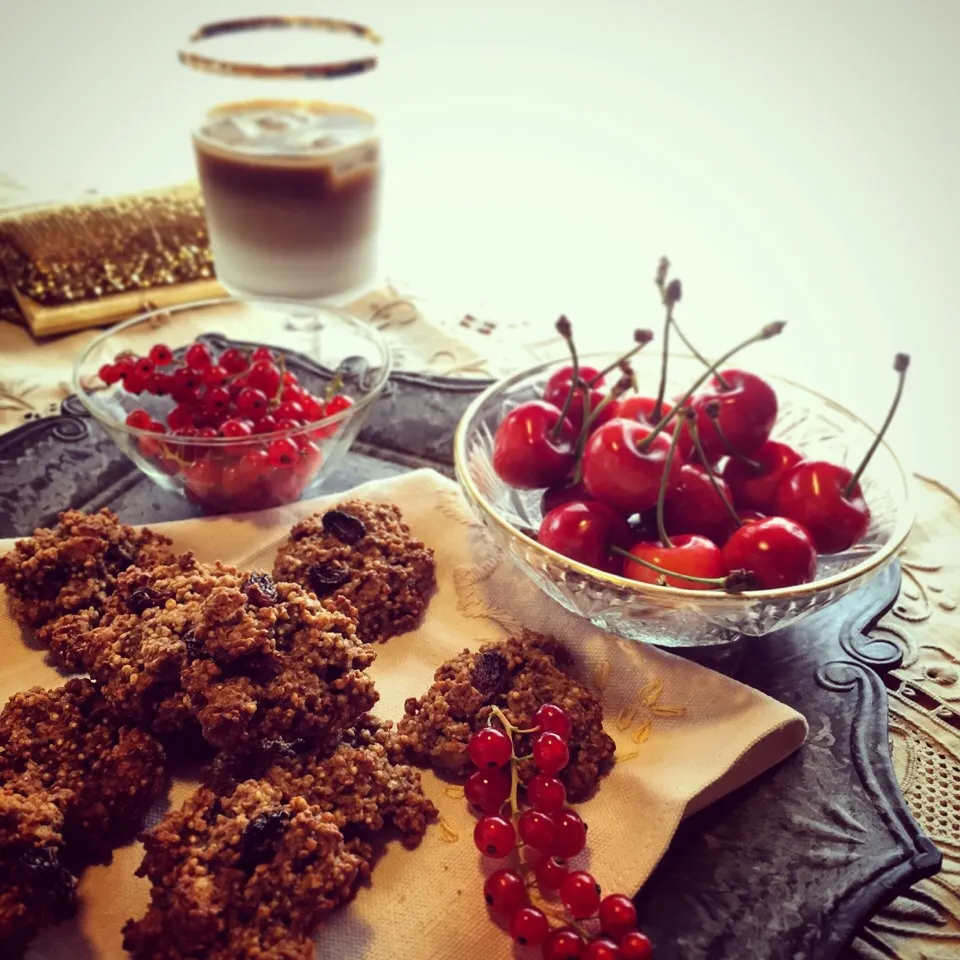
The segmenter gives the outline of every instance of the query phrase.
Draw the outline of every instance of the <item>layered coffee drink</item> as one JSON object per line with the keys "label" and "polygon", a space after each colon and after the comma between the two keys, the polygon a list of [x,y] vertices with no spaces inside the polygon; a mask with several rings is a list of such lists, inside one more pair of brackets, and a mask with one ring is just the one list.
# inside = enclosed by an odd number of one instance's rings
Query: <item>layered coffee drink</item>
{"label": "layered coffee drink", "polygon": [[193,138],[217,275],[224,285],[236,292],[308,300],[327,298],[360,288],[375,276],[381,171],[379,139],[374,116],[357,109],[329,103],[263,100],[229,104],[215,108],[194,132]]}

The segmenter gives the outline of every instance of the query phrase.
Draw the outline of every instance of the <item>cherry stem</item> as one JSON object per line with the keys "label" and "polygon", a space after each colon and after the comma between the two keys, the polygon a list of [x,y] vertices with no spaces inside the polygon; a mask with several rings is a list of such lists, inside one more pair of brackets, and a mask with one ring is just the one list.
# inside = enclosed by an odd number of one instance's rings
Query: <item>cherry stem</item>
{"label": "cherry stem", "polygon": [[673,571],[645,559],[636,556],[615,545],[610,548],[612,553],[619,555],[664,576],[670,576],[691,582],[715,586],[731,593],[737,593],[748,588],[750,582],[750,575],[745,570],[735,570],[721,578],[705,578]]}
{"label": "cherry stem", "polygon": [[561,410],[560,416],[551,431],[551,438],[556,442],[559,438],[562,425],[569,411],[575,394],[579,388],[579,364],[578,355],[573,341],[571,323],[565,316],[561,316],[556,323],[556,329],[564,339],[570,352],[572,363],[571,385]]}
{"label": "cherry stem", "polygon": [[772,338],[780,334],[785,326],[785,321],[775,321],[768,324],[755,334],[734,347],[722,356],[697,379],[666,416],[660,420],[640,446],[641,451],[649,446],[660,432],[665,428],[691,398],[696,391],[717,369],[721,364],[725,363],[740,351],[755,343]]}
{"label": "cherry stem", "polygon": [[714,428],[729,455],[747,465],[757,473],[763,470],[762,464],[739,451],[727,437],[719,421],[720,408],[716,401],[711,401],[704,406],[704,411],[713,423]]}
{"label": "cherry stem", "polygon": [[688,427],[698,456],[714,491],[723,504],[738,529],[743,523],[734,508],[721,489],[703,448],[699,430],[696,423],[696,416],[688,419]]}
{"label": "cherry stem", "polygon": [[656,515],[658,534],[661,542],[665,548],[672,548],[673,544],[666,530],[664,520],[664,504],[669,476],[681,430],[677,429],[672,436],[669,449],[665,460],[658,493]]}
{"label": "cherry stem", "polygon": [[896,413],[903,393],[906,375],[910,361],[909,355],[900,353],[895,356],[894,368],[899,377],[894,398],[882,425],[856,471],[843,489],[843,497],[850,497],[880,444]]}
{"label": "cherry stem", "polygon": [[663,341],[662,345],[660,379],[655,404],[653,410],[653,422],[659,421],[662,414],[663,401],[665,395],[670,331],[673,320],[673,303],[667,303],[665,309],[665,315],[663,331]]}
{"label": "cherry stem", "polygon": [[[709,360],[702,354],[697,349],[681,330],[674,317],[672,321],[673,328],[684,344],[691,353],[705,366],[709,368],[712,366]],[[716,376],[723,390],[731,390],[731,385],[722,375],[719,371],[716,371]]]}
{"label": "cherry stem", "polygon": [[634,332],[634,338],[637,345],[622,356],[601,370],[587,382],[587,387],[592,387],[602,378],[619,366],[633,357],[648,345],[655,338],[651,330],[639,329]]}
{"label": "cherry stem", "polygon": [[598,403],[596,407],[591,413],[589,391],[584,390],[584,419],[576,450],[576,466],[573,478],[573,483],[579,483],[582,479],[582,455],[589,437],[591,428],[602,411],[633,386],[633,373],[627,361],[623,360],[619,363],[623,370],[623,375],[608,394]]}

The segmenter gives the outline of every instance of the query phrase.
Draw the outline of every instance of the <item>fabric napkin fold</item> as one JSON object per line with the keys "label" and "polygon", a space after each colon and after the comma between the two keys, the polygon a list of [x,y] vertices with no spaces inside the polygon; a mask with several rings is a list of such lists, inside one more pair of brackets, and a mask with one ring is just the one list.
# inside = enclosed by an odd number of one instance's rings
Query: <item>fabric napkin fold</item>
{"label": "fabric napkin fold", "polygon": [[[377,715],[399,721],[405,699],[425,692],[439,663],[459,652],[525,627],[557,635],[574,655],[578,677],[602,693],[606,729],[617,742],[617,762],[595,796],[578,808],[590,827],[588,849],[577,861],[589,867],[606,891],[633,893],[644,883],[665,851],[683,817],[744,784],[800,747],[807,733],[806,721],[792,709],[725,676],[643,644],[623,641],[601,632],[543,595],[489,541],[453,483],[430,471],[416,471],[395,479],[366,484],[350,492],[259,513],[154,525],[184,550],[193,550],[201,560],[219,559],[242,567],[271,569],[277,547],[296,519],[351,496],[398,504],[413,532],[436,551],[438,587],[421,628],[380,645],[372,671],[380,696]],[[442,813],[420,847],[411,852],[392,842],[353,902],[330,918],[319,934],[317,955],[338,960],[413,958],[420,960],[503,960],[515,956],[512,940],[490,920],[482,895],[484,876],[497,866],[479,855],[472,843],[474,820],[458,786],[425,770],[423,787]],[[120,930],[127,917],[142,915],[148,896],[148,882],[132,875],[142,853],[137,843],[117,852],[111,865],[88,870],[80,882],[81,912],[76,919],[40,936],[27,955],[32,960],[123,957]],[[63,679],[24,639],[0,603],[0,702],[31,684],[56,685]],[[169,801],[178,804],[194,785],[179,779]]]}

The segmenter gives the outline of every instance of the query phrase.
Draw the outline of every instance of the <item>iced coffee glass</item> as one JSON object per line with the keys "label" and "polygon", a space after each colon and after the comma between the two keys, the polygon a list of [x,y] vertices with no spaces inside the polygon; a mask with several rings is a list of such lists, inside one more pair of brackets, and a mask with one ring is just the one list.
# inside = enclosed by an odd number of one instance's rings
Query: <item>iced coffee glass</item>
{"label": "iced coffee glass", "polygon": [[203,106],[191,131],[218,279],[234,294],[278,297],[311,302],[341,302],[358,294],[375,279],[381,183],[381,146],[378,128],[379,37],[366,27],[344,21],[310,17],[257,17],[210,23],[197,30],[178,54],[200,82],[193,83]]}

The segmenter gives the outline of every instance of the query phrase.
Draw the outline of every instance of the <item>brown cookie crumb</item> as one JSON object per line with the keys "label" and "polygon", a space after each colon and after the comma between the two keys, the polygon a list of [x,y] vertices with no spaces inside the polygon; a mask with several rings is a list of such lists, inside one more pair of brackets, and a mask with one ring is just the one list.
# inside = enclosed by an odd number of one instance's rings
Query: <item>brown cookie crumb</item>
{"label": "brown cookie crumb", "polygon": [[[597,697],[565,671],[572,661],[566,649],[553,638],[524,630],[523,635],[500,642],[487,643],[474,653],[467,650],[438,668],[434,683],[423,697],[408,699],[398,729],[398,741],[411,757],[447,772],[466,774],[470,765],[467,748],[471,734],[485,724],[492,704],[501,708],[518,728],[532,727],[534,714],[542,703],[555,703],[568,712],[573,725],[568,766],[558,775],[566,786],[568,798],[576,803],[590,795],[613,765],[614,741],[602,729],[602,706]],[[529,759],[518,766],[521,780],[526,783],[535,771]],[[530,737],[520,738],[517,752],[522,755],[530,753]]]}
{"label": "brown cookie crumb", "polygon": [[300,583],[319,597],[343,596],[357,609],[359,636],[366,642],[380,642],[413,629],[420,622],[436,584],[433,551],[412,535],[396,505],[350,500],[333,509],[303,519],[291,529],[290,537],[279,549],[273,572],[276,579]]}

